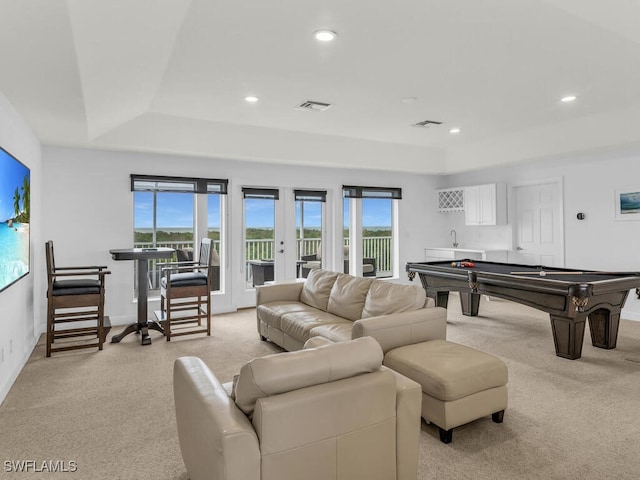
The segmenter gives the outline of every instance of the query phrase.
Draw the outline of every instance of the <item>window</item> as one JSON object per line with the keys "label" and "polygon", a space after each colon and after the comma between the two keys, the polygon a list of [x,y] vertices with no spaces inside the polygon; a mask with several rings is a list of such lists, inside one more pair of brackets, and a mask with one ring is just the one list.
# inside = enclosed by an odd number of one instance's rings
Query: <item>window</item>
{"label": "window", "polygon": [[222,248],[221,233],[223,230],[224,221],[223,212],[225,209],[224,204],[225,196],[218,193],[209,193],[207,196],[207,238],[212,239],[212,282],[211,291],[219,291],[224,283],[221,276],[224,271],[221,260],[223,256]]}
{"label": "window", "polygon": [[322,237],[326,196],[326,191],[310,190],[294,190],[296,225],[296,259],[300,268],[297,269],[297,277],[307,276],[308,270],[314,268],[322,268]]}
{"label": "window", "polygon": [[[214,247],[220,252],[220,222],[221,214],[219,197],[227,192],[227,180],[139,175],[131,175],[131,188],[134,194],[134,247],[140,248],[159,247],[172,247],[182,255],[192,258],[198,254],[199,238],[206,235],[214,235]],[[196,206],[207,209],[213,218],[217,213],[218,222],[212,221],[218,230],[214,233],[207,228],[198,228]],[[149,286],[151,290],[159,288],[161,264],[178,258],[163,260],[149,260]],[[208,199],[202,203],[195,202],[196,194]]]}
{"label": "window", "polygon": [[[396,266],[396,251],[395,247],[397,235],[396,213],[397,201],[402,198],[401,188],[343,186],[344,250],[345,269],[366,276],[374,276],[379,278],[390,277],[398,273]],[[356,258],[360,259],[359,264],[350,265]],[[359,242],[360,248],[356,248],[354,242]]]}

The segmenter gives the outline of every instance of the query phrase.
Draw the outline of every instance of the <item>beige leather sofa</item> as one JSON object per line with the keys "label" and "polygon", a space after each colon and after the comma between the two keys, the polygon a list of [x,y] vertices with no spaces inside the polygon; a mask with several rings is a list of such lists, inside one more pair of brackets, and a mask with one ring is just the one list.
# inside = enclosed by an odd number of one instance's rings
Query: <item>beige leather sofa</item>
{"label": "beige leather sofa", "polygon": [[382,349],[374,339],[367,337],[360,339],[254,359],[243,367],[236,378],[230,395],[201,360],[194,357],[179,358],[174,364],[174,393],[179,443],[190,480],[365,480],[413,480],[417,478],[421,393],[419,384],[382,366]]}
{"label": "beige leather sofa", "polygon": [[374,330],[384,337],[409,334],[415,336],[423,341],[446,338],[446,309],[433,306],[433,300],[426,297],[424,289],[420,286],[398,284],[370,278],[356,277],[346,274],[317,269],[311,271],[305,282],[276,284],[257,287],[257,329],[262,339],[271,341],[289,351],[300,350],[308,339],[319,335],[337,343],[370,334],[364,332]]}

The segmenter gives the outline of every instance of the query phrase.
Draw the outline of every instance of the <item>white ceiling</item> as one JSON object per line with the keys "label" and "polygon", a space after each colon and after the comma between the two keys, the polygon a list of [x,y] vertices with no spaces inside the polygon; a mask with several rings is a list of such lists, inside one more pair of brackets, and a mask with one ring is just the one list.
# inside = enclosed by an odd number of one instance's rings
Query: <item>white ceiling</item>
{"label": "white ceiling", "polygon": [[[305,0],[0,0],[0,90],[45,144],[172,153],[276,162],[434,173],[455,172],[558,155],[640,144],[640,0],[326,0],[322,2]],[[301,112],[293,108],[305,99],[333,104],[325,112]],[[319,44],[311,34],[322,27],[337,31],[339,36],[332,44]],[[420,129],[409,125],[424,120],[442,121],[443,125]],[[558,100],[569,92],[578,96],[577,101],[566,105]],[[259,96],[257,104],[245,103],[245,95]],[[454,125],[462,130],[455,136],[448,132]]]}

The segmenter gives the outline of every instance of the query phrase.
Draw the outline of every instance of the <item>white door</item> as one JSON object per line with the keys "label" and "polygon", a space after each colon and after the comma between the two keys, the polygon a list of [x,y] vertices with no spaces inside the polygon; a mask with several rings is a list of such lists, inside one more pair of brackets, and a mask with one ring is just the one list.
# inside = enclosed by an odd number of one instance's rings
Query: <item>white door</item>
{"label": "white door", "polygon": [[564,265],[564,251],[562,223],[562,185],[560,180],[552,182],[514,186],[514,193],[515,213],[514,217],[515,231],[515,248],[513,261],[517,263],[560,267]]}
{"label": "white door", "polygon": [[241,268],[242,283],[238,283],[237,291],[234,295],[238,308],[255,306],[255,286],[262,285],[267,282],[280,279],[283,268],[283,263],[285,250],[284,227],[284,203],[280,198],[282,191],[278,188],[244,186],[242,190],[243,196],[243,230],[242,235],[244,247],[242,251]]}
{"label": "white door", "polygon": [[304,242],[309,243],[307,251],[317,251],[322,242],[326,192],[277,187],[243,187],[243,232],[244,246],[241,270],[242,280],[236,295],[236,305],[241,308],[255,306],[255,287],[271,281],[289,281],[295,279],[302,274],[301,249],[300,245]]}

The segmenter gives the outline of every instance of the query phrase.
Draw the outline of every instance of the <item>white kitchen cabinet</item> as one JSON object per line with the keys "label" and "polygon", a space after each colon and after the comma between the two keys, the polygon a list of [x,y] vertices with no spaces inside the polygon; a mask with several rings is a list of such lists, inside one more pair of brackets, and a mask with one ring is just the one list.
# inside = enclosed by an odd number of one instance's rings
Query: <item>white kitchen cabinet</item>
{"label": "white kitchen cabinet", "polygon": [[438,202],[438,211],[443,213],[460,211],[464,211],[464,188],[460,187],[441,189],[437,190]]}
{"label": "white kitchen cabinet", "polygon": [[505,225],[507,220],[506,209],[506,184],[487,184],[465,187],[464,210],[465,208],[465,225]]}

